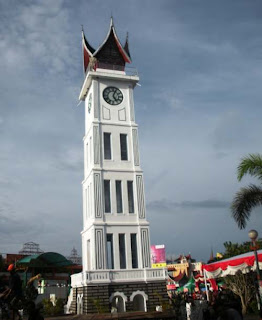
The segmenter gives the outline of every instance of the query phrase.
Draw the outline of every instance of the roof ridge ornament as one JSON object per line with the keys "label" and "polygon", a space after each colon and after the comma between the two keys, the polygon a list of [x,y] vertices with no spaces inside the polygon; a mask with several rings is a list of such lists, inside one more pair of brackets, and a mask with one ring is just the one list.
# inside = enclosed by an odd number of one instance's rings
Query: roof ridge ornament
{"label": "roof ridge ornament", "polygon": [[114,27],[113,16],[111,12],[110,25],[110,27]]}

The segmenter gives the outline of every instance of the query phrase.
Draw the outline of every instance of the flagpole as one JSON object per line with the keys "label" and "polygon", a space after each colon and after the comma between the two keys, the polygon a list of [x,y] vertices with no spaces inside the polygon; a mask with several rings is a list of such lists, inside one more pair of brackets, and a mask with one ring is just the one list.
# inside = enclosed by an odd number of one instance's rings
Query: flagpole
{"label": "flagpole", "polygon": [[206,271],[204,268],[203,272],[204,270],[204,278],[205,286],[207,297],[207,301],[209,301],[209,294],[207,286],[207,284]]}

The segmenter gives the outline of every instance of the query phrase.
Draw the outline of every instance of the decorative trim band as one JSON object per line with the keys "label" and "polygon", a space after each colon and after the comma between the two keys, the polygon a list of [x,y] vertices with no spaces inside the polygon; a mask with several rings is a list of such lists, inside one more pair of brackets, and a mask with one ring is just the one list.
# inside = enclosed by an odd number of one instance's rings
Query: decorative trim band
{"label": "decorative trim band", "polygon": [[94,137],[93,142],[94,146],[93,144],[94,150],[94,164],[99,164],[100,162],[100,145],[99,132],[99,128],[98,126],[94,126],[93,129],[93,135]]}
{"label": "decorative trim band", "polygon": [[102,190],[101,183],[101,178],[99,173],[95,173],[94,176],[94,198],[95,214],[95,218],[102,218],[103,214],[103,208],[102,195],[101,188]]}
{"label": "decorative trim band", "polygon": [[96,270],[105,269],[104,252],[104,236],[103,229],[95,229],[95,240],[96,258]]}
{"label": "decorative trim band", "polygon": [[93,89],[94,105],[94,118],[97,118],[98,120],[98,82],[97,80],[93,80]]}
{"label": "decorative trim band", "polygon": [[133,94],[133,90],[130,86],[129,89],[129,97],[130,113],[130,117],[131,121],[135,121],[134,112],[134,107]]}
{"label": "decorative trim band", "polygon": [[135,166],[139,166],[140,160],[139,161],[139,156],[138,139],[138,134],[137,129],[132,129],[133,142],[133,146],[134,162]]}
{"label": "decorative trim band", "polygon": [[145,217],[145,205],[144,192],[143,179],[142,175],[137,175],[136,177],[137,195],[138,210],[138,214],[140,219],[144,219]]}
{"label": "decorative trim band", "polygon": [[147,228],[141,228],[141,238],[142,256],[142,262],[143,268],[149,268],[151,267],[150,262],[150,254],[149,237],[149,233]]}

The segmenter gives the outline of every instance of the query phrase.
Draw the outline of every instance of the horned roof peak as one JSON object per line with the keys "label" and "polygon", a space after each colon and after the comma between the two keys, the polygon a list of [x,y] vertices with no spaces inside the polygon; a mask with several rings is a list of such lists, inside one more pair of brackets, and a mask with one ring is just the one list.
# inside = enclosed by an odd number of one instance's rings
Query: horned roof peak
{"label": "horned roof peak", "polygon": [[[111,16],[109,29],[107,34],[104,40],[100,46],[96,50],[91,46],[87,40],[82,26],[82,37],[83,51],[84,73],[91,67],[94,69],[99,68],[107,69],[111,69],[124,70],[125,63],[131,63],[131,59],[129,50],[128,37],[128,33],[126,39],[125,44],[123,47],[118,37],[114,26],[113,17]],[[95,65],[90,65],[90,60],[96,61]]]}

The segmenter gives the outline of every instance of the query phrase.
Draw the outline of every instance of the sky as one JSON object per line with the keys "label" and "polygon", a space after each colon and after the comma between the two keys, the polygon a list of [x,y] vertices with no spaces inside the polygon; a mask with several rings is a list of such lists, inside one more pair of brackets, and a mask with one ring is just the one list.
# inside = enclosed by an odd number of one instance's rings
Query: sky
{"label": "sky", "polygon": [[0,226],[0,253],[16,253],[22,249],[23,243],[32,241],[38,243],[43,251],[54,251],[68,256],[74,246],[81,255],[83,157],[84,114],[83,103],[78,106],[78,98],[83,79],[81,36],[81,24],[90,44],[96,48],[102,43],[108,31],[112,14],[116,31],[123,44],[128,31],[132,64],[139,72],[141,86],[136,87],[134,95],[136,118],[139,128],[139,139],[141,163],[144,172],[147,214],[151,229],[151,244],[165,244],[168,255],[190,254],[197,260],[207,261],[211,252],[223,252],[225,241],[239,242],[248,241],[248,231],[255,228],[262,235],[261,207],[254,210],[246,229],[240,231],[231,216],[230,205],[235,194],[241,186],[259,182],[247,177],[240,184],[237,180],[236,170],[241,158],[250,153],[260,153],[262,146],[262,89],[262,2],[242,0],[183,0],[126,0],[76,0],[22,0],[0,0]]}

